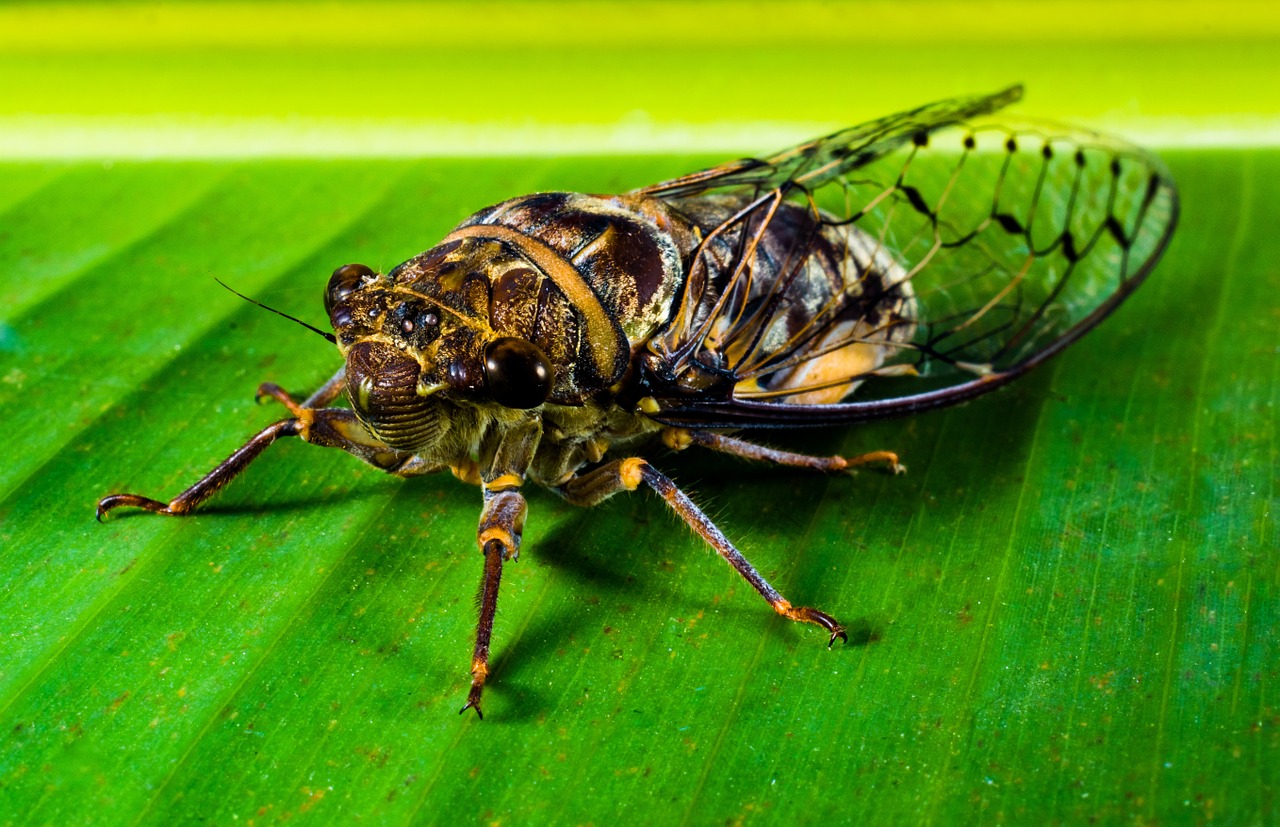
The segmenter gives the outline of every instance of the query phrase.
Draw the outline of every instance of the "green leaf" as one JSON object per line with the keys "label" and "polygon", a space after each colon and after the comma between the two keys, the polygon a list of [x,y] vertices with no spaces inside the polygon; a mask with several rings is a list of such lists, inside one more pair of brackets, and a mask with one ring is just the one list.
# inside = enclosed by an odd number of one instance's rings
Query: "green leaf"
{"label": "green leaf", "polygon": [[1023,384],[960,408],[853,430],[778,435],[779,444],[814,452],[896,449],[911,469],[906,476],[817,477],[693,455],[657,459],[788,596],[853,622],[852,644],[827,651],[821,634],[778,618],[654,498],[637,494],[585,511],[533,492],[524,554],[504,579],[486,720],[462,716],[481,559],[475,548],[476,490],[443,476],[398,482],[335,452],[281,443],[195,518],[135,514],[94,522],[95,498],[120,489],[170,497],[281,412],[252,404],[261,379],[306,392],[336,368],[336,353],[317,337],[222,292],[212,278],[315,322],[326,272],[346,260],[388,266],[428,246],[469,210],[515,192],[558,187],[611,191],[695,167],[699,159],[9,165],[0,168],[5,298],[0,403],[9,449],[0,479],[0,619],[1,809],[23,823],[90,822],[108,812],[144,822],[274,820],[307,813],[326,820],[429,821],[771,820],[780,816],[881,822],[983,818],[1267,820],[1280,741],[1272,686],[1279,662],[1275,541],[1277,250],[1257,234],[1276,223],[1280,152],[1206,151],[1169,155],[1187,207],[1182,229],[1151,282],[1099,330]]}
{"label": "green leaf", "polygon": [[[1274,823],[1280,753],[1280,565],[1274,526],[1280,377],[1280,150],[1246,148],[1276,143],[1276,5],[1013,3],[569,3],[311,4],[15,3],[0,8],[0,427],[0,785],[0,824],[529,823]],[[910,473],[827,477],[737,463],[692,452],[652,455],[792,601],[828,610],[852,627],[851,643],[828,650],[821,632],[781,620],[654,497],[639,492],[584,511],[534,490],[522,558],[504,571],[485,721],[455,714],[466,698],[479,576],[476,490],[446,476],[397,481],[336,453],[285,440],[191,519],[121,512],[99,525],[93,504],[110,491],[171,497],[284,411],[251,398],[264,379],[306,393],[338,367],[332,346],[220,289],[213,279],[319,325],[326,274],[345,261],[387,268],[432,245],[461,218],[487,203],[535,189],[624,190],[947,95],[989,92],[1020,80],[1028,87],[1023,111],[1191,148],[1164,154],[1183,190],[1183,223],[1151,280],[1097,330],[1027,379],[967,406],[855,429],[774,434],[775,445],[816,453],[897,450]]]}

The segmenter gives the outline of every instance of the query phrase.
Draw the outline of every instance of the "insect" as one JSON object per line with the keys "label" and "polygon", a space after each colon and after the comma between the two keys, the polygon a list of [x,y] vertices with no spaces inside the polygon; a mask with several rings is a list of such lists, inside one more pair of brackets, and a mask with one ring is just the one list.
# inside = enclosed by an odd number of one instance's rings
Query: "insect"
{"label": "insect", "polygon": [[[957,403],[996,389],[1050,358],[1104,318],[1137,287],[1161,256],[1177,221],[1178,197],[1169,173],[1154,155],[1105,136],[1054,126],[991,121],[988,115],[1021,98],[1020,86],[994,94],[941,101],[853,127],[766,158],[741,160],[615,196],[552,192],[517,197],[476,212],[430,249],[383,274],[356,263],[337,268],[326,285],[325,306],[344,366],[302,402],[270,382],[258,390],[287,406],[291,416],[268,426],[200,480],[167,503],[130,493],[100,499],[97,517],[125,505],[172,516],[191,513],[282,436],[341,449],[390,474],[407,477],[448,469],[483,493],[478,538],[484,570],[467,708],[480,715],[501,573],[519,554],[526,513],[525,484],[532,481],[583,507],[643,486],[655,492],[780,614],[824,629],[832,644],[847,633],[831,614],[787,601],[677,486],[641,456],[649,446],[699,447],[755,460],[834,473],[874,463],[901,470],[894,452],[820,458],[772,449],[735,434],[761,428],[854,423]],[[333,405],[345,393],[351,407]]]}

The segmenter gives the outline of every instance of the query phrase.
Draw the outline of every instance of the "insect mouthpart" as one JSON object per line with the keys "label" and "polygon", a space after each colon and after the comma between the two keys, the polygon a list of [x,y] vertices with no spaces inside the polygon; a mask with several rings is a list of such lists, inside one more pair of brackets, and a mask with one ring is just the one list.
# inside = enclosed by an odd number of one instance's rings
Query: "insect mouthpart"
{"label": "insect mouthpart", "polygon": [[437,400],[418,394],[420,367],[418,362],[395,347],[379,341],[366,341],[355,344],[348,350],[346,378],[349,396],[354,412],[381,440],[394,449],[412,451],[435,444],[449,426]]}

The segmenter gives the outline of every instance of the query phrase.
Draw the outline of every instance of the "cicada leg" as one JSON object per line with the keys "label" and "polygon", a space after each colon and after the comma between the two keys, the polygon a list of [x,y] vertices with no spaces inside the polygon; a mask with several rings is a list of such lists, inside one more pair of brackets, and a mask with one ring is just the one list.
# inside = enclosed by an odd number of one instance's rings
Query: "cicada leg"
{"label": "cicada leg", "polygon": [[593,505],[616,493],[634,490],[643,484],[651,488],[701,537],[745,579],[771,605],[775,612],[794,621],[810,623],[823,627],[830,635],[828,647],[838,638],[847,641],[846,630],[836,619],[822,611],[807,607],[795,607],[779,593],[729,541],[707,516],[669,479],[641,458],[629,458],[608,463],[581,476],[572,477],[557,489],[571,503],[587,506]]}
{"label": "cicada leg", "polygon": [[277,439],[288,436],[297,436],[312,444],[340,448],[381,469],[402,476],[411,476],[435,470],[414,455],[395,451],[372,436],[349,409],[323,407],[342,393],[344,372],[340,371],[303,402],[298,403],[276,385],[265,383],[258,389],[258,398],[269,396],[285,404],[294,416],[267,426],[197,482],[167,502],[131,493],[112,494],[102,498],[97,505],[97,517],[100,521],[109,511],[121,507],[138,507],[154,513],[179,516],[188,514],[223,488],[241,473]]}
{"label": "cicada leg", "polygon": [[535,453],[541,437],[540,421],[536,419],[505,432],[493,459],[481,480],[484,502],[477,534],[477,541],[485,561],[479,596],[480,609],[471,669],[472,679],[467,701],[458,714],[472,708],[482,720],[481,698],[489,672],[490,646],[503,565],[506,561],[518,559],[527,506],[520,489],[524,481],[524,474]]}
{"label": "cicada leg", "polygon": [[898,454],[888,451],[875,451],[851,457],[835,456],[821,457],[773,449],[743,440],[715,433],[677,428],[670,428],[662,432],[663,443],[674,449],[681,450],[691,445],[698,445],[713,450],[747,459],[771,462],[780,465],[805,468],[827,472],[840,472],[867,465],[884,463],[893,474],[903,473],[907,469],[899,462]]}
{"label": "cicada leg", "polygon": [[527,508],[525,499],[518,489],[519,482],[499,478],[499,486],[484,485],[485,503],[478,530],[478,543],[484,557],[484,571],[479,594],[480,609],[471,668],[472,681],[466,704],[459,710],[459,714],[473,708],[482,720],[481,698],[489,670],[490,646],[503,565],[506,561],[518,558],[520,542]]}

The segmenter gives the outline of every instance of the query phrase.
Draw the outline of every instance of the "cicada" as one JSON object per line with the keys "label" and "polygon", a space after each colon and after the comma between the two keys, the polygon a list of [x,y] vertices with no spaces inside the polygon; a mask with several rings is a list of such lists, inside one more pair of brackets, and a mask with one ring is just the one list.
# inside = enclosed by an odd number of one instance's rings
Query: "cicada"
{"label": "cicada", "polygon": [[741,160],[614,196],[548,192],[517,197],[475,212],[435,246],[384,274],[358,263],[340,266],[329,279],[323,300],[344,365],[318,390],[300,402],[272,383],[258,390],[287,406],[290,416],[263,429],[210,473],[167,503],[134,494],[111,494],[97,504],[98,517],[122,505],[175,516],[191,513],[282,436],[339,449],[399,478],[448,470],[483,494],[477,539],[484,570],[467,708],[480,713],[501,574],[520,552],[529,481],[584,507],[644,486],[657,494],[782,616],[823,628],[830,644],[847,633],[830,613],[789,603],[680,489],[646,459],[651,449],[696,447],[780,465],[834,473],[874,463],[901,470],[890,450],[854,456],[811,456],[768,448],[742,434],[753,429],[855,423],[959,403],[1000,387],[1049,359],[1099,322],[1133,292],[1159,259],[1175,227],[1179,198],[1163,163],[1143,149],[1085,131],[988,117],[1022,95],[1016,86],[996,94],[941,101],[853,127],[766,158]]}

